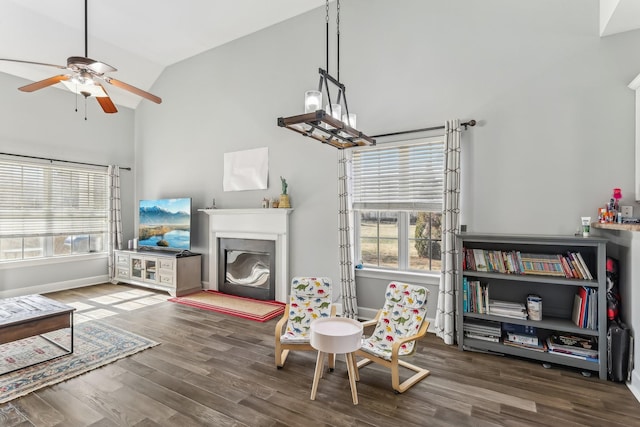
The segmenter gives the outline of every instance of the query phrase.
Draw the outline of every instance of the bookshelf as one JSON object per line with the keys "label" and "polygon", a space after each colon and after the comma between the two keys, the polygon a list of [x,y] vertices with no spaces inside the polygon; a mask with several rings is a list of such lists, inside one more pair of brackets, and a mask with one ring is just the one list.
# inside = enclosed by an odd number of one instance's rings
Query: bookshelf
{"label": "bookshelf", "polygon": [[[606,332],[607,328],[606,303],[606,239],[595,237],[483,234],[473,233],[460,233],[457,237],[458,261],[458,276],[456,282],[457,342],[460,350],[477,350],[532,359],[547,363],[573,367],[583,370],[597,372],[600,379],[607,379],[607,349]],[[487,321],[534,327],[542,341],[554,333],[573,334],[598,339],[598,359],[573,357],[545,351],[540,351],[503,344],[503,340],[496,342],[464,336],[464,328],[478,321]],[[593,279],[561,277],[557,275],[539,274],[518,274],[501,271],[479,271],[471,270],[474,266],[467,263],[464,249],[476,249],[482,252],[539,254],[544,255],[564,255],[579,252]],[[463,284],[475,280],[488,288],[488,299],[526,304],[527,296],[531,294],[539,295],[542,299],[542,319],[515,318],[481,312],[465,312]],[[591,313],[597,320],[597,326],[593,328],[578,327],[572,319],[575,295],[581,287],[597,290],[597,309]],[[465,308],[470,309],[468,300]]]}

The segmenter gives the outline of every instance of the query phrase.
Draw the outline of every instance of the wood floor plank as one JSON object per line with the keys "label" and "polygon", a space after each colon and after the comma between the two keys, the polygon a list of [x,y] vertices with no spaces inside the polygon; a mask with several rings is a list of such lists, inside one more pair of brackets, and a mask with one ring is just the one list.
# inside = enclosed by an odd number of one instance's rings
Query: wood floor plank
{"label": "wood floor plank", "polygon": [[418,343],[412,363],[431,369],[431,375],[402,394],[396,396],[391,387],[391,376],[386,368],[373,364],[360,370],[360,380],[357,384],[359,404],[353,406],[344,358],[338,357],[335,372],[325,372],[315,401],[310,400],[316,352],[291,352],[283,369],[276,369],[274,361],[274,328],[278,318],[262,323],[168,302],[168,294],[132,286],[103,284],[46,295],[79,308],[76,313],[84,319],[108,314],[101,321],[157,341],[159,345],[62,383],[14,400],[11,404],[29,421],[18,421],[18,425],[42,427],[75,426],[255,426],[276,427],[295,426],[376,427],[380,426],[487,427],[579,426],[640,427],[640,404],[625,385],[582,376],[578,370],[559,367],[544,369],[539,362],[472,352],[461,352],[430,334]]}
{"label": "wood floor plank", "polygon": [[12,403],[19,411],[25,415],[34,426],[48,427],[58,425],[66,418],[52,406],[43,400],[36,393],[32,393],[12,402]]}

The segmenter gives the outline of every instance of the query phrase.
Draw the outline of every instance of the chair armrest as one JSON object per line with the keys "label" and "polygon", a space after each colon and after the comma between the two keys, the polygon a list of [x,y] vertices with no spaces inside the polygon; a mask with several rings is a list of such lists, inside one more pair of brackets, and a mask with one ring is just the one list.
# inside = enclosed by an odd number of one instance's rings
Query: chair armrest
{"label": "chair armrest", "polygon": [[380,317],[382,310],[379,310],[376,315],[375,318],[370,320],[361,322],[363,326],[363,329],[368,327],[375,326],[377,323]]}
{"label": "chair armrest", "polygon": [[426,333],[430,322],[425,320],[416,334],[400,339],[396,340],[393,344],[392,349],[392,357],[397,358],[398,353],[401,346],[406,343],[412,341],[416,340],[423,337]]}
{"label": "chair armrest", "polygon": [[275,327],[275,335],[278,339],[282,334],[284,328],[289,318],[289,305],[288,303],[285,307],[283,316],[277,323]]}

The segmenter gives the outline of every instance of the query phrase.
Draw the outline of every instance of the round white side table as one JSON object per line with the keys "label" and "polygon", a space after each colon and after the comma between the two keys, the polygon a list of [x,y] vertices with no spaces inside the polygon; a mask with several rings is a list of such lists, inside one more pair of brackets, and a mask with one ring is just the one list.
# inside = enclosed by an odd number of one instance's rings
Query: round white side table
{"label": "round white side table", "polygon": [[318,351],[315,371],[311,394],[311,400],[315,400],[318,384],[324,368],[324,359],[327,354],[345,354],[348,373],[352,395],[354,405],[358,404],[356,381],[359,380],[357,368],[355,360],[355,351],[360,348],[363,331],[363,327],[361,323],[353,319],[336,317],[318,319],[312,322],[310,326],[310,343],[312,347]]}

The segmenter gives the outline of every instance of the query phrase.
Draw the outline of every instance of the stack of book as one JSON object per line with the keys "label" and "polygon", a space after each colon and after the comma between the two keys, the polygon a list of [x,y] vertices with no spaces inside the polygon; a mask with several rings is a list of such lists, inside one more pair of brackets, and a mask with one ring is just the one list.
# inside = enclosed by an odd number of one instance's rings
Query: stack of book
{"label": "stack of book", "polygon": [[547,350],[545,341],[540,339],[536,334],[536,328],[530,326],[510,324],[511,323],[502,323],[503,339],[503,344],[515,347],[523,348],[543,352]]}
{"label": "stack of book", "polygon": [[493,342],[499,342],[501,337],[501,327],[499,322],[487,321],[476,319],[465,321],[463,328],[464,336],[468,338],[476,339]]}
{"label": "stack of book", "polygon": [[494,315],[514,318],[521,319],[527,319],[527,311],[525,305],[521,303],[512,302],[496,300],[489,300],[489,314]]}
{"label": "stack of book", "polygon": [[549,353],[592,361],[598,361],[598,343],[596,337],[585,337],[576,335],[562,334],[553,334],[547,338],[546,342]]}

